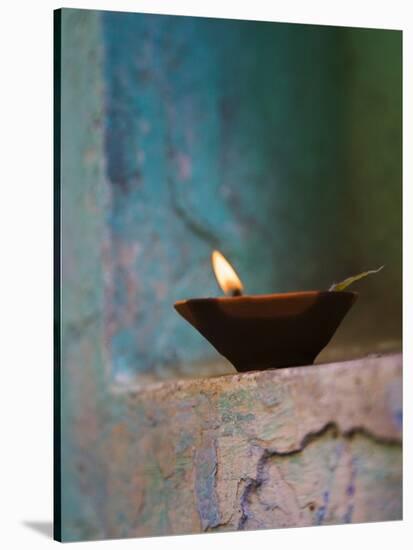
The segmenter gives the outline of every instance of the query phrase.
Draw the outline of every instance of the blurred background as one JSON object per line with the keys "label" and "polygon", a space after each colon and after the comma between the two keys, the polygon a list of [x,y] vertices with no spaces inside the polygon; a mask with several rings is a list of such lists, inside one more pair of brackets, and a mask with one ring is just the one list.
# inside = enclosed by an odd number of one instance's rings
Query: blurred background
{"label": "blurred background", "polygon": [[[120,384],[171,377],[196,376],[233,372],[233,368],[172,308],[175,300],[220,295],[210,264],[211,251],[218,248],[236,268],[249,294],[328,288],[331,284],[359,272],[385,265],[381,272],[353,285],[360,298],[317,361],[321,362],[401,349],[401,32],[396,31],[106,12],[94,12],[92,35],[90,17],[77,10],[66,45],[67,93],[72,102],[67,105],[66,143],[69,149],[76,133],[76,121],[100,103],[99,112],[90,129],[91,135],[100,132],[103,139],[91,149],[85,138],[82,160],[86,163],[100,160],[103,177],[97,184],[104,197],[101,207],[91,208],[87,216],[102,219],[101,240],[92,247],[103,261],[95,276],[103,278],[102,292],[95,301],[102,309],[106,364],[112,380]],[[88,41],[89,57],[77,56],[81,43]],[[77,159],[74,153],[64,168],[70,174]],[[82,201],[81,180],[74,184]],[[79,65],[84,67],[83,81],[78,79]],[[71,229],[65,235],[70,247]]]}

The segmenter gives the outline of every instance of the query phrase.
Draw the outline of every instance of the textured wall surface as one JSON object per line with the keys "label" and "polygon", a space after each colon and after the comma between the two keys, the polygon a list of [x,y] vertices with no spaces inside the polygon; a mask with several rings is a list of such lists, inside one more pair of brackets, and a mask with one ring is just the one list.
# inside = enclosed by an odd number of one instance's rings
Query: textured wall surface
{"label": "textured wall surface", "polygon": [[82,514],[84,497],[95,501],[95,521],[77,523],[65,522],[65,538],[110,538],[207,532],[216,531],[337,524],[402,519],[402,457],[401,356],[386,356],[350,362],[217,377],[203,380],[163,382],[138,392],[113,390],[108,402],[112,414],[91,451],[99,454],[104,463],[104,471],[96,471],[96,466],[78,457],[80,492],[78,515]]}
{"label": "textured wall surface", "polygon": [[[104,210],[107,200],[104,186],[102,95],[100,72],[101,54],[98,47],[100,36],[99,18],[94,13],[80,10],[63,10],[62,14],[61,179],[61,224],[62,228],[61,251],[62,259],[61,318],[54,321],[60,325],[61,339],[61,418],[60,433],[62,460],[61,482],[62,486],[62,536],[73,540],[92,537],[102,520],[99,516],[100,505],[104,500],[104,458],[98,451],[100,438],[105,426],[105,409],[107,386],[105,378],[104,331],[104,286],[101,243],[105,235]],[[80,478],[83,470],[87,472],[87,476]]]}
{"label": "textured wall surface", "polygon": [[[105,95],[105,157],[111,198],[107,212],[106,283],[107,341],[114,378],[129,382],[137,375],[196,375],[201,369],[193,364],[217,361],[213,349],[170,308],[177,299],[220,294],[208,261],[213,248],[219,248],[235,263],[249,293],[328,288],[330,284],[355,273],[386,264],[381,275],[359,284],[362,297],[321,359],[344,358],[371,351],[400,349],[401,331],[401,32],[107,12],[102,15],[103,75]],[[218,372],[227,372],[221,361]]]}
{"label": "textured wall surface", "polygon": [[[212,371],[209,361],[217,361],[219,373],[229,369],[172,310],[173,299],[216,292],[208,264],[212,230],[224,252],[235,260],[251,292],[328,285],[332,280],[389,258],[382,278],[371,279],[330,349],[343,356],[400,345],[400,201],[399,68],[400,33],[335,30],[306,27],[301,38],[297,26],[268,26],[228,23],[227,33],[217,21],[204,26],[182,19],[155,25],[152,20],[137,33],[141,19],[81,10],[62,10],[61,185],[62,269],[61,353],[62,539],[71,540],[390,519],[401,517],[401,358],[397,355],[351,363],[144,385],[145,381],[178,375],[196,377]],[[159,81],[168,75],[166,96],[156,97]],[[256,47],[265,68],[256,63]],[[345,59],[335,55],[344,47]],[[187,43],[202,41],[192,50]],[[226,231],[216,231],[222,221]]]}
{"label": "textured wall surface", "polygon": [[330,524],[401,519],[401,356],[391,356],[380,359],[368,359],[345,363],[221,377],[200,381],[165,383],[141,393],[117,396],[119,419],[108,432],[110,460],[108,499],[110,521],[107,526],[110,536],[143,535]]}

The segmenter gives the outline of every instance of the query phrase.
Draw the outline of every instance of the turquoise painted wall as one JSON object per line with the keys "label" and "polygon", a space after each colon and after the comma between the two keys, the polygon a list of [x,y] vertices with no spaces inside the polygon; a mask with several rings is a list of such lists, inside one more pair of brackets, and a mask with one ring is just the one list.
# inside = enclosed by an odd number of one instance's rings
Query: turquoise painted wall
{"label": "turquoise painted wall", "polygon": [[128,382],[139,372],[163,374],[194,374],[194,362],[219,360],[213,349],[175,313],[171,306],[176,299],[219,294],[208,260],[212,249],[219,248],[235,263],[249,293],[328,288],[331,283],[354,273],[386,264],[385,270],[377,278],[360,283],[361,298],[324,358],[339,357],[400,347],[401,287],[401,32],[108,12],[101,14],[105,103],[105,159],[111,198],[106,213],[109,235],[107,243],[107,299],[109,356],[115,378]]}

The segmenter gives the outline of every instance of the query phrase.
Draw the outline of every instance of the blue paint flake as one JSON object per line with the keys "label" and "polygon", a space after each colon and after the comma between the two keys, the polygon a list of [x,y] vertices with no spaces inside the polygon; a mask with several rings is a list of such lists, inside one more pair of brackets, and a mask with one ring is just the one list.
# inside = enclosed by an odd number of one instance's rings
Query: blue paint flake
{"label": "blue paint flake", "polygon": [[325,517],[329,500],[329,491],[325,491],[323,494],[323,505],[318,508],[316,516],[318,526],[319,525],[321,525]]}

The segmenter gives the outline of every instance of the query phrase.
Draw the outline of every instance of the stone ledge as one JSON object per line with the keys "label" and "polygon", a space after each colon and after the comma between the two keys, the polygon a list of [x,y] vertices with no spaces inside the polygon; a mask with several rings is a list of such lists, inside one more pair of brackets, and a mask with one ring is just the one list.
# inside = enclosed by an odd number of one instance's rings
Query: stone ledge
{"label": "stone ledge", "polygon": [[117,413],[107,437],[107,536],[113,537],[124,536],[189,533],[216,530],[247,529],[401,519],[401,453],[402,419],[401,392],[402,356],[397,354],[338,363],[222,376],[213,378],[159,383],[140,390],[113,394]]}

